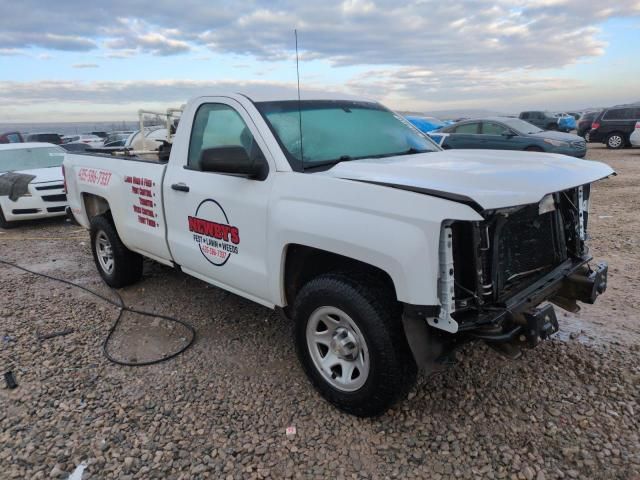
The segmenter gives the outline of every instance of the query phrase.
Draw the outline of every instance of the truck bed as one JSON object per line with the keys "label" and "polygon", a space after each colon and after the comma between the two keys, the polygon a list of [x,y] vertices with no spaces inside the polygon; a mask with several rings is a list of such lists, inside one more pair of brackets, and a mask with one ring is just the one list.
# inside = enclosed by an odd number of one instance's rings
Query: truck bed
{"label": "truck bed", "polygon": [[100,213],[108,202],[114,222],[123,242],[129,249],[141,253],[165,264],[171,264],[171,256],[167,245],[165,220],[162,200],[163,196],[162,187],[167,162],[136,156],[120,156],[91,152],[89,153],[67,153],[65,161],[65,176],[67,184],[69,203],[75,217],[82,226],[89,228],[91,214]]}

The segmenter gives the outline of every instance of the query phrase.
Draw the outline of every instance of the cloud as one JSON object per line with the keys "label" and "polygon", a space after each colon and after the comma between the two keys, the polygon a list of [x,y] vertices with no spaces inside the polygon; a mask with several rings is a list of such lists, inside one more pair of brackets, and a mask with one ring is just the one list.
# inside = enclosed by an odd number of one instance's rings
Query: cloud
{"label": "cloud", "polygon": [[79,69],[86,69],[99,68],[99,65],[94,63],[80,63],[78,64],[74,64],[73,63],[72,68]]}
{"label": "cloud", "polygon": [[152,102],[183,103],[192,97],[208,93],[236,92],[278,95],[285,92],[289,95],[296,90],[292,83],[269,82],[256,80],[248,81],[224,80],[212,81],[176,80],[150,80],[148,81],[94,81],[90,82],[72,81],[44,81],[26,82],[0,81],[0,104],[17,106],[22,105],[30,105],[36,103],[90,105],[131,105],[132,115],[139,108],[136,104]]}
{"label": "cloud", "polygon": [[0,48],[0,56],[18,56],[25,55],[25,52],[22,50],[14,48]]}
{"label": "cloud", "polygon": [[117,55],[117,51],[134,52],[141,52],[148,53],[159,56],[167,56],[185,53],[191,51],[192,47],[187,41],[177,39],[183,36],[181,32],[175,29],[163,29],[157,30],[153,28],[144,21],[137,19],[118,19],[118,25],[104,30],[104,35],[112,39],[104,42],[105,47],[114,50]]}
{"label": "cloud", "polygon": [[451,65],[492,68],[555,68],[576,62],[581,58],[601,55],[607,45],[599,36],[598,26],[608,18],[640,15],[640,0],[624,0],[586,5],[583,0],[461,0],[457,2],[427,2],[423,0],[328,0],[304,3],[291,0],[256,0],[245,2],[230,2],[223,0],[156,0],[151,8],[147,3],[124,0],[111,0],[108,10],[100,3],[77,0],[59,0],[53,10],[45,0],[23,0],[4,5],[0,25],[0,48],[28,48],[34,46],[56,50],[87,51],[103,45],[115,52],[123,50],[163,55],[183,54],[203,45],[217,52],[249,55],[264,60],[289,59],[294,48],[293,29],[299,29],[301,50],[310,58],[321,58],[338,65],[385,65],[445,68]]}

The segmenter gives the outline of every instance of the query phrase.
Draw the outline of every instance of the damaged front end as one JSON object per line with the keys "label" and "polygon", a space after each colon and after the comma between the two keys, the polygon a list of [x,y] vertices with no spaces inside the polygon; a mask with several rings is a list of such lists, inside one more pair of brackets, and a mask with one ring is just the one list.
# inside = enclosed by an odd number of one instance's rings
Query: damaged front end
{"label": "damaged front end", "polygon": [[[481,339],[508,356],[517,357],[523,347],[533,347],[557,331],[558,322],[551,302],[569,311],[576,312],[580,309],[576,302],[593,303],[607,288],[607,267],[605,263],[593,264],[586,245],[590,186],[586,185],[545,196],[539,203],[504,209],[483,212],[484,220],[479,222],[457,221],[447,222],[443,225],[440,246],[439,294],[441,305],[436,314],[424,315],[431,328],[430,337],[437,336],[444,352],[469,339]],[[405,328],[411,321],[406,319]]]}

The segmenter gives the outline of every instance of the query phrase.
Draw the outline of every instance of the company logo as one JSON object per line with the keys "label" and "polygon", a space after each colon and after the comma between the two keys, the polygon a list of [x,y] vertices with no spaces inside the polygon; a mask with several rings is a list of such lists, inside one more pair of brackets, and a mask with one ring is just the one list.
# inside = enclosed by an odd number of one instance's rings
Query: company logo
{"label": "company logo", "polygon": [[203,256],[212,264],[218,266],[224,266],[231,256],[239,253],[240,236],[239,229],[231,224],[224,210],[220,204],[212,199],[208,199],[201,202],[196,211],[194,216],[188,216],[188,221],[189,231],[192,232],[194,241],[198,246]]}

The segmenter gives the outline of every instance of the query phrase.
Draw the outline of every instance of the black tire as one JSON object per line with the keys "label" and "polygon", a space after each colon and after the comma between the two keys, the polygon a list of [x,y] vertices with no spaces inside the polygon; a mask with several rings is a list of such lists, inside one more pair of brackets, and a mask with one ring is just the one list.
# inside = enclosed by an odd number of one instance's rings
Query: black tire
{"label": "black tire", "polygon": [[[404,334],[401,318],[401,308],[381,282],[370,274],[364,278],[344,273],[332,273],[322,275],[308,282],[299,292],[294,302],[293,317],[295,324],[295,340],[298,356],[307,375],[314,386],[324,398],[341,410],[360,417],[369,417],[382,414],[399,399],[404,398],[415,381],[417,369]],[[343,391],[333,386],[323,375],[314,362],[307,339],[307,327],[314,313],[325,307],[336,308],[347,314],[357,326],[364,338],[369,360],[369,372],[363,385],[354,391]]]}
{"label": "black tire", "polygon": [[7,229],[13,228],[15,226],[13,222],[9,222],[7,221],[1,208],[0,209],[0,228]]}
{"label": "black tire", "polygon": [[617,149],[623,149],[626,145],[626,140],[624,134],[617,132],[613,132],[608,135],[606,139],[606,144],[607,148],[616,150]]}
{"label": "black tire", "polygon": [[[143,260],[142,256],[129,250],[122,242],[110,218],[100,215],[91,219],[90,228],[91,245],[94,261],[99,272],[104,281],[110,286],[114,288],[120,288],[135,283],[141,279],[143,268]],[[110,245],[113,263],[111,269],[106,268],[103,261],[99,260],[98,243],[98,239],[102,240],[106,239]]]}
{"label": "black tire", "polygon": [[526,148],[525,147],[525,151],[532,152],[544,152],[544,151],[541,147],[535,146],[530,146]]}

